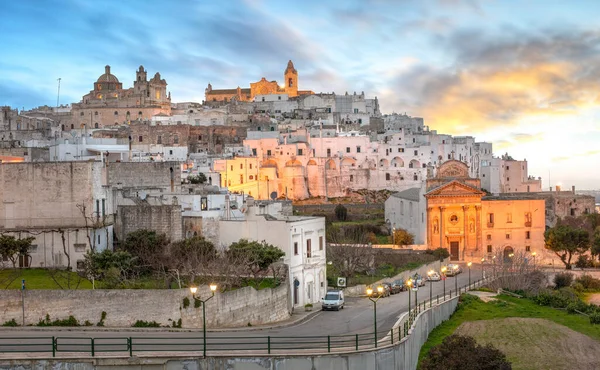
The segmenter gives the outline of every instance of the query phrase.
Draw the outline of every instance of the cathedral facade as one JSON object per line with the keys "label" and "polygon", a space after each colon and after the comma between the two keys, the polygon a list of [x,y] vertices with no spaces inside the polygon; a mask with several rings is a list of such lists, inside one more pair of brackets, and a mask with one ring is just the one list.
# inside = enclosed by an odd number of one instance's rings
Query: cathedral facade
{"label": "cathedral facade", "polygon": [[260,80],[256,82],[250,83],[250,88],[241,88],[239,87],[231,89],[213,89],[210,82],[205,90],[205,102],[220,102],[225,103],[233,101],[253,101],[257,95],[267,95],[286,94],[289,98],[296,97],[300,95],[314,94],[312,91],[300,91],[298,88],[298,72],[295,68],[293,62],[290,60],[284,72],[284,81],[281,85],[276,80],[269,81],[264,77]]}
{"label": "cathedral facade", "polygon": [[142,65],[136,72],[136,78],[131,88],[124,89],[122,84],[116,76],[111,73],[110,66],[106,65],[104,73],[95,82],[91,91],[82,98],[81,102],[72,104],[72,119],[69,127],[62,127],[63,130],[76,129],[90,129],[130,123],[132,121],[150,120],[152,116],[159,114],[171,115],[171,97],[167,90],[167,83],[158,72],[151,78],[147,79],[147,72]]}

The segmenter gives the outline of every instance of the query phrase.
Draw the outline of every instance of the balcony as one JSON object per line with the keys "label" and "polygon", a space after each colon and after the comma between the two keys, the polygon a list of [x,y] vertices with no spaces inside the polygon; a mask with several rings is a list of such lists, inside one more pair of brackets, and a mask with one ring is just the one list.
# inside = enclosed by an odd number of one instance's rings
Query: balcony
{"label": "balcony", "polygon": [[532,226],[532,222],[530,221],[526,221],[524,224],[525,227],[530,227]]}
{"label": "balcony", "polygon": [[492,222],[488,222],[487,225],[488,228],[492,228],[494,227],[494,223]]}

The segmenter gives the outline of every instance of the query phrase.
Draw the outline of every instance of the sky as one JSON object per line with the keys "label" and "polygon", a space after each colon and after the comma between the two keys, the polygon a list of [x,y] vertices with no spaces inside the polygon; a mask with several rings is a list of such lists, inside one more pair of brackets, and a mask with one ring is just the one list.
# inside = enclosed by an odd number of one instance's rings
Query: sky
{"label": "sky", "polygon": [[132,87],[136,69],[142,64],[152,76],[157,71],[168,83],[173,102],[202,101],[209,81],[215,89],[244,87],[263,78],[281,81],[288,60],[292,59],[299,74],[299,89],[319,92],[360,93],[379,98],[382,113],[402,113],[423,118],[430,129],[449,134],[475,136],[478,141],[493,142],[495,155],[509,154],[516,159],[528,159],[530,175],[542,177],[544,187],[560,185],[566,188],[600,189],[600,25],[597,20],[600,9],[599,1],[511,0],[382,0],[300,1],[110,0],[32,0],[2,2],[0,28],[0,104],[27,109],[42,105],[56,105],[58,81],[61,77],[60,103],[79,102],[108,65],[125,87]]}

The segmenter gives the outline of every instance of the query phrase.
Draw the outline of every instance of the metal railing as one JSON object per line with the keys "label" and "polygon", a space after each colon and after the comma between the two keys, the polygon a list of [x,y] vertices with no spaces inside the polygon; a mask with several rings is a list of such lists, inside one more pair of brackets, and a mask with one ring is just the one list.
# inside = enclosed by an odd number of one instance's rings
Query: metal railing
{"label": "metal railing", "polygon": [[[210,336],[206,338],[207,350],[212,353],[230,353],[234,351],[249,354],[288,354],[296,352],[318,354],[351,352],[379,348],[400,343],[408,336],[420,313],[455,298],[458,294],[455,290],[449,290],[445,296],[436,295],[431,299],[420,302],[414,307],[382,337],[375,337],[375,332],[358,333],[339,335],[298,336]],[[203,336],[185,337],[147,336],[125,337],[67,337],[57,336],[15,337],[0,337],[0,354],[33,353],[51,354],[53,358],[61,354],[87,354],[93,357],[101,354],[105,355],[111,353],[131,356],[142,353],[159,352],[203,352]],[[459,294],[480,286],[492,278],[475,281],[458,289]]]}

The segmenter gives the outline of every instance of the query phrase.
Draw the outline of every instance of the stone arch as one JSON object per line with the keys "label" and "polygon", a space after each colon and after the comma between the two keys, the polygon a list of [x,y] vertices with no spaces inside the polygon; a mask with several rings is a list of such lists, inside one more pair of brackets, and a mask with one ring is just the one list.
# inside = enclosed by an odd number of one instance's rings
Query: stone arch
{"label": "stone arch", "polygon": [[384,158],[379,161],[379,166],[382,167],[389,167],[390,164],[388,160]]}
{"label": "stone arch", "polygon": [[325,168],[331,170],[335,170],[337,167],[335,163],[332,159],[330,159],[326,162],[325,167]]}
{"label": "stone arch", "polygon": [[420,162],[418,160],[412,159],[414,160],[411,160],[409,164],[409,168],[420,168]]}
{"label": "stone arch", "polygon": [[391,162],[391,165],[394,167],[404,167],[404,161],[399,157],[394,157]]}
{"label": "stone arch", "polygon": [[355,160],[352,158],[346,157],[342,159],[340,165],[343,167],[354,167],[356,164],[356,160]]}
{"label": "stone arch", "polygon": [[302,163],[299,161],[295,159],[286,162],[285,166],[288,167],[302,167]]}
{"label": "stone arch", "polygon": [[308,161],[307,165],[310,166],[317,165],[316,161],[311,159],[311,160]]}
{"label": "stone arch", "polygon": [[514,249],[510,246],[505,246],[503,250],[503,257],[504,263],[510,263],[512,259],[512,255],[514,254]]}
{"label": "stone arch", "polygon": [[268,159],[268,160],[262,162],[261,167],[272,167],[277,168],[278,166],[276,161],[272,159]]}

